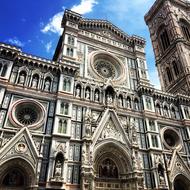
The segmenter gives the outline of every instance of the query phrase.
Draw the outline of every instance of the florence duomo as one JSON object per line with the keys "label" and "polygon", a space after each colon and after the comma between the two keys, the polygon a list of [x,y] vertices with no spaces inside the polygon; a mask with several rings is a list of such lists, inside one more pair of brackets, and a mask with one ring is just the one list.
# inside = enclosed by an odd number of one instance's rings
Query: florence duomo
{"label": "florence duomo", "polygon": [[190,68],[190,2],[183,0],[156,0],[146,14],[144,19],[149,29],[162,91],[158,90],[151,84],[146,60],[146,40],[138,35],[129,35],[108,20],[87,18],[76,12],[65,9],[60,27],[63,31],[59,39],[52,59],[46,59],[26,53],[19,47],[5,43],[0,43],[0,190],[56,190],[60,189],[69,190],[190,190]]}

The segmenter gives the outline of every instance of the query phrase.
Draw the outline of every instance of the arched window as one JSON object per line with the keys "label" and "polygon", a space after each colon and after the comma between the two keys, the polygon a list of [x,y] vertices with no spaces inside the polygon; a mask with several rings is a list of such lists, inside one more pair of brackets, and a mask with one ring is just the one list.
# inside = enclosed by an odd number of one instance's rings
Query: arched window
{"label": "arched window", "polygon": [[1,70],[3,66],[1,62],[0,63],[0,73],[1,71]]}
{"label": "arched window", "polygon": [[186,40],[190,41],[190,37],[189,24],[187,21],[183,20],[181,20],[180,23],[181,28],[183,35]]}
{"label": "arched window", "polygon": [[71,82],[69,78],[64,78],[63,83],[63,90],[69,92],[71,91]]}
{"label": "arched window", "polygon": [[66,55],[72,57],[73,57],[74,53],[73,48],[67,48],[67,50]]}
{"label": "arched window", "polygon": [[7,70],[7,65],[6,64],[2,65],[1,63],[0,68],[0,76],[5,77]]}
{"label": "arched window", "polygon": [[71,83],[70,79],[67,79],[66,90],[66,91],[70,92],[71,90]]}
{"label": "arched window", "polygon": [[68,115],[68,110],[69,106],[68,103],[62,102],[61,101],[60,108],[60,114]]}
{"label": "arched window", "polygon": [[70,55],[68,56],[73,57],[73,48],[70,48]]}
{"label": "arched window", "polygon": [[74,45],[74,37],[70,36],[68,36],[68,44],[70,45]]}
{"label": "arched window", "polygon": [[173,77],[170,69],[169,68],[168,66],[166,69],[166,71],[169,83],[170,82],[173,80]]}
{"label": "arched window", "polygon": [[159,40],[161,44],[161,46],[164,52],[170,45],[170,40],[168,34],[168,32],[165,28],[165,26],[161,26],[159,30],[157,31],[159,31],[158,34]]}
{"label": "arched window", "polygon": [[175,75],[178,76],[179,74],[179,70],[178,65],[176,61],[173,61],[172,63],[174,70]]}
{"label": "arched window", "polygon": [[67,121],[65,120],[60,119],[59,121],[58,128],[58,133],[66,134],[67,128]]}
{"label": "arched window", "polygon": [[67,50],[66,55],[69,56],[70,54],[70,48],[67,48]]}

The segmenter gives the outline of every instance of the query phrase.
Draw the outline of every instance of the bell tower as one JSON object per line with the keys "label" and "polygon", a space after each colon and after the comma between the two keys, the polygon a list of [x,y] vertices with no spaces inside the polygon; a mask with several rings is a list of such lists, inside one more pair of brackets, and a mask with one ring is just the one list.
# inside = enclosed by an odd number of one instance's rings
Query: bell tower
{"label": "bell tower", "polygon": [[156,0],[154,4],[149,11],[145,16],[145,21],[149,28],[151,38],[153,47],[159,76],[162,89],[164,91],[176,94],[181,93],[186,95],[190,95],[190,15],[189,17],[190,9],[190,2],[183,0]]}

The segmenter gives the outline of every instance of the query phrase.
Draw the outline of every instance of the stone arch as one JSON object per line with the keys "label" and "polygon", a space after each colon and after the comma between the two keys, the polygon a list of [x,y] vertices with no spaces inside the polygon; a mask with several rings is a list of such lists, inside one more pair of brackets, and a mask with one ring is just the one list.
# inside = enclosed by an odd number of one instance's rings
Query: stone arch
{"label": "stone arch", "polygon": [[[14,190],[27,189],[35,189],[35,188],[37,184],[36,178],[38,177],[35,174],[35,170],[31,164],[26,160],[22,158],[18,157],[14,158],[13,158],[4,162],[0,165],[0,189],[2,189],[6,188],[7,190],[11,189],[12,190],[14,187]],[[18,180],[22,180],[23,181],[18,181]]]}
{"label": "stone arch", "polygon": [[104,141],[97,144],[94,149],[94,156],[93,154],[94,162],[94,166],[95,176],[98,176],[98,167],[101,162],[107,158],[110,158],[114,162],[117,167],[118,171],[118,177],[119,177],[128,173],[131,171],[132,171],[132,164],[130,158],[129,151],[125,148],[126,147],[117,141],[112,139],[108,139]]}
{"label": "stone arch", "polygon": [[189,178],[181,174],[180,174],[176,176],[173,182],[173,189],[176,190],[190,190],[190,182]]}

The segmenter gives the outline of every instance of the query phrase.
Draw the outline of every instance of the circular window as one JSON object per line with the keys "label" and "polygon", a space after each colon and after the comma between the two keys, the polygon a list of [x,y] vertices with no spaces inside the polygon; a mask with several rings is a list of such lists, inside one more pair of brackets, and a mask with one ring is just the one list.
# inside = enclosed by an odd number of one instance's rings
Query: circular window
{"label": "circular window", "polygon": [[28,99],[26,100],[19,100],[17,101],[13,104],[10,116],[10,120],[12,124],[21,127],[25,127],[23,126],[32,127],[38,127],[42,125],[44,121],[45,116],[45,112],[44,108],[40,103],[33,100]]}
{"label": "circular window", "polygon": [[109,78],[113,79],[114,78],[116,73],[115,69],[110,62],[109,62],[105,60],[97,60],[94,65],[95,67],[95,68],[100,75],[105,78]]}
{"label": "circular window", "polygon": [[124,82],[126,78],[126,70],[123,63],[122,63],[120,59],[110,53],[102,51],[94,51],[96,52],[92,52],[89,57],[90,58],[89,62],[91,67],[89,67],[90,74],[96,78],[102,80],[106,79],[110,79],[114,82],[118,83]]}
{"label": "circular window", "polygon": [[181,146],[181,140],[179,134],[176,130],[170,128],[166,128],[165,130],[164,128],[163,136],[164,144],[169,148],[173,148],[175,147],[180,148]]}

